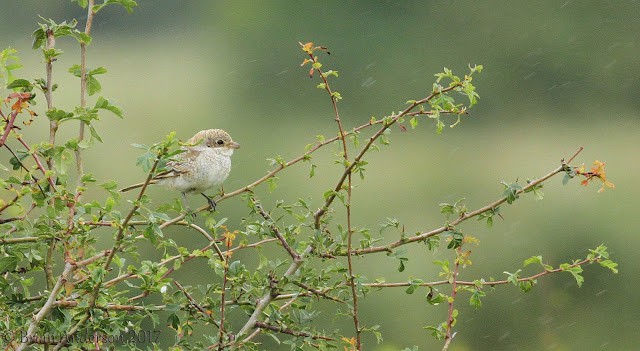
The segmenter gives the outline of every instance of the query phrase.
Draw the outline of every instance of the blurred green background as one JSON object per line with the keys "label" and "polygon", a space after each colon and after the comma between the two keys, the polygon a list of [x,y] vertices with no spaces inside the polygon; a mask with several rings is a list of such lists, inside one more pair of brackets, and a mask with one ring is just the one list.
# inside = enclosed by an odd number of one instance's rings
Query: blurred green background
{"label": "blurred green background", "polygon": [[[513,206],[503,206],[504,220],[497,220],[489,231],[482,223],[466,223],[462,229],[482,240],[471,256],[474,265],[462,272],[461,279],[503,277],[502,271],[515,271],[528,256],[541,254],[552,265],[584,256],[589,248],[605,243],[622,270],[617,276],[598,266],[586,267],[584,287],[578,288],[570,274],[547,276],[528,294],[508,285],[489,292],[481,309],[473,310],[462,294],[454,350],[636,350],[640,348],[640,302],[638,296],[638,226],[640,99],[640,4],[636,1],[367,1],[293,2],[285,1],[140,1],[133,15],[114,5],[96,16],[88,59],[90,67],[105,66],[110,72],[101,78],[104,96],[117,101],[126,111],[125,121],[105,114],[97,126],[105,142],[87,152],[87,169],[101,181],[114,178],[122,186],[142,180],[143,172],[134,165],[139,152],[130,143],[154,143],[173,130],[184,140],[203,128],[225,128],[243,147],[233,156],[234,167],[224,189],[231,190],[252,182],[270,169],[265,159],[279,154],[287,159],[299,155],[317,134],[333,135],[335,130],[330,103],[299,64],[304,58],[297,43],[309,41],[328,46],[332,56],[321,57],[326,67],[342,73],[331,85],[342,94],[341,115],[348,128],[403,108],[405,100],[422,98],[430,91],[434,74],[446,66],[463,75],[469,64],[484,64],[485,70],[473,80],[482,99],[461,125],[438,136],[429,122],[406,134],[393,129],[391,147],[370,155],[366,181],[356,181],[354,224],[376,229],[385,217],[398,218],[410,233],[439,226],[444,222],[437,205],[465,197],[470,210],[494,200],[503,192],[499,182],[544,175],[584,145],[577,162],[604,161],[616,189],[597,194],[598,186],[581,187],[577,180],[563,187],[559,176],[545,184],[543,202],[526,195]],[[362,303],[362,321],[365,325],[380,324],[384,339],[379,345],[370,335],[365,338],[367,350],[394,350],[419,344],[421,351],[442,347],[420,327],[445,320],[445,309],[426,304],[426,289],[407,296],[402,289],[372,292]],[[39,53],[29,49],[39,15],[59,21],[77,18],[84,27],[84,12],[68,1],[2,0],[0,15],[0,47],[17,47],[25,66],[17,75],[33,78],[45,75]],[[319,156],[316,177],[308,180],[308,164],[283,173],[278,190],[270,195],[262,188],[260,193],[269,208],[278,199],[308,198],[315,207],[340,170],[332,162],[332,148]],[[444,248],[432,254],[420,247],[412,247],[406,272],[397,273],[397,263],[382,254],[356,260],[356,270],[372,280],[383,275],[389,281],[404,281],[413,276],[428,281],[438,279],[432,260],[452,258]],[[77,46],[69,39],[57,43],[67,53],[55,64],[56,104],[62,108],[76,105],[79,87],[66,69],[79,62]],[[230,226],[237,225],[246,211],[241,199],[235,198],[221,204],[219,216],[229,217]],[[158,202],[177,196],[154,188],[149,192]],[[34,125],[43,138],[48,133],[45,118],[39,117]],[[344,335],[351,332],[349,320],[340,319]],[[68,137],[77,133],[70,123],[61,133]],[[199,237],[182,239],[184,244],[201,245]],[[265,349],[283,349],[287,347],[266,343]],[[332,322],[333,313],[322,318]]]}

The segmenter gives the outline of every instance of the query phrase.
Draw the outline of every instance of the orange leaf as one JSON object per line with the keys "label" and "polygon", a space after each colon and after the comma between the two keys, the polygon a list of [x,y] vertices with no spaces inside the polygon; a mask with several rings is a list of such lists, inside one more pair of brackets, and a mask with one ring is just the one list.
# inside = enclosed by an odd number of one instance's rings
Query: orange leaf
{"label": "orange leaf", "polygon": [[310,54],[312,54],[313,50],[313,42],[308,42],[304,44],[303,45],[300,41],[299,43],[302,47],[302,50],[307,53]]}

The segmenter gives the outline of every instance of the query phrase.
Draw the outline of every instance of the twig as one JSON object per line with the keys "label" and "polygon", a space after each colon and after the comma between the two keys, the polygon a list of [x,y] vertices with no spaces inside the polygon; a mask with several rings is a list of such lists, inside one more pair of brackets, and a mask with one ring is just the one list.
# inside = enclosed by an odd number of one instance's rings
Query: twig
{"label": "twig", "polygon": [[[42,173],[42,174],[46,176],[46,171],[39,158],[35,152],[31,150],[31,149],[27,143],[19,136],[15,138],[24,146],[28,153],[30,153],[36,164],[38,168]],[[56,191],[56,188],[53,179],[49,176],[47,176],[47,179],[51,187],[51,191]]]}
{"label": "twig", "polygon": [[[356,335],[356,349],[361,351],[361,329],[359,324],[358,309],[358,297],[356,285],[351,252],[352,248],[353,231],[352,227],[351,218],[352,184],[352,175],[353,167],[349,160],[347,144],[345,134],[337,105],[337,98],[332,91],[329,83],[325,74],[321,68],[316,68],[323,82],[323,86],[329,97],[334,111],[334,119],[337,125],[340,139],[343,149],[343,156],[345,171],[347,175],[347,199],[345,204],[346,210],[347,232],[347,251],[348,279],[351,290],[352,298],[352,315],[354,327]],[[301,44],[313,63],[318,63],[317,57],[313,54],[313,50],[305,50],[305,45]],[[316,224],[315,228],[319,230],[319,218],[321,215],[316,217]],[[342,185],[340,184],[335,191],[339,191]],[[325,203],[325,208],[329,207]]]}
{"label": "twig", "polygon": [[[134,202],[133,206],[119,227],[113,246],[111,250],[105,251],[106,255],[106,259],[103,265],[103,269],[107,271],[117,251],[121,250],[121,243],[124,238],[126,229],[130,220],[140,207],[140,201],[150,182],[154,175],[162,154],[166,153],[167,149],[163,149],[159,153],[149,172],[147,177],[141,188],[137,198]],[[61,340],[54,349],[54,351],[58,351],[68,339],[70,337],[75,334],[80,327],[88,320],[91,314],[91,311],[95,306],[102,282],[100,281],[95,284],[89,299],[89,305],[85,314],[84,317],[77,321],[75,325],[63,336]],[[92,7],[93,0],[89,0],[90,2],[89,6]]]}
{"label": "twig", "polygon": [[207,310],[198,304],[195,300],[178,281],[174,280],[173,282],[176,287],[183,293],[189,302],[191,306],[192,306],[197,310],[204,316],[213,324],[220,329],[220,325],[218,323]]}
{"label": "twig", "polygon": [[7,244],[7,245],[12,244],[17,244],[29,242],[36,242],[40,239],[37,237],[17,237],[13,238],[0,238],[0,244],[4,245]]}
{"label": "twig", "polygon": [[326,291],[322,291],[309,286],[300,282],[292,281],[291,283],[296,285],[310,292],[315,295],[331,300],[337,302],[344,304],[346,304],[346,302],[335,297],[328,295]]}
{"label": "twig", "polygon": [[228,252],[231,247],[232,243],[232,239],[226,236],[225,239],[227,253],[224,257],[223,263],[224,265],[223,277],[223,281],[220,299],[220,314],[219,337],[219,344],[218,351],[223,351],[225,331],[224,322],[225,324],[225,299],[228,280],[229,260],[231,256],[231,252]]}
{"label": "twig", "polygon": [[450,342],[452,339],[452,326],[453,328],[455,318],[454,313],[454,304],[457,293],[457,280],[459,272],[460,263],[462,251],[460,246],[456,250],[457,257],[454,261],[454,267],[453,274],[451,278],[452,292],[450,297],[448,300],[448,315],[446,327],[445,345],[444,346],[443,351],[446,351]]}
{"label": "twig", "polygon": [[[49,58],[46,62],[45,68],[46,72],[46,85],[44,88],[44,92],[45,98],[47,102],[47,109],[50,110],[54,107],[52,94],[53,90],[53,67],[52,63],[56,58]],[[58,121],[54,119],[50,119],[49,138],[49,143],[53,146],[55,145],[56,135],[58,128]],[[46,33],[47,39],[45,46],[47,50],[55,48],[55,37],[53,31],[49,28]],[[53,169],[53,163],[51,157],[47,157],[46,162],[49,169]]]}
{"label": "twig", "polygon": [[564,164],[570,164],[584,148],[581,145],[578,150],[575,152],[573,156],[569,158],[569,160]]}
{"label": "twig", "polygon": [[317,210],[314,214],[315,221],[314,226],[316,229],[320,227],[320,223],[321,219],[335,199],[338,193],[343,187],[344,183],[353,169],[361,160],[377,139],[380,138],[387,129],[394,124],[401,118],[405,116],[418,106],[425,104],[435,97],[453,90],[459,87],[463,83],[461,83],[433,92],[428,96],[420,100],[414,101],[404,110],[397,114],[390,116],[388,121],[384,120],[383,126],[372,136],[371,136],[355,158],[350,163],[345,169],[341,177],[333,190],[332,194],[328,196],[323,206]]}
{"label": "twig", "polygon": [[[374,288],[390,288],[414,286],[420,286],[431,287],[439,285],[445,285],[453,283],[447,280],[442,280],[440,281],[417,283],[406,282],[384,283],[362,283],[363,286]],[[498,285],[513,284],[513,281],[504,280],[488,281],[465,281],[457,280],[456,285],[473,286],[488,286],[492,287]],[[518,282],[531,281],[550,274],[567,271],[567,269],[557,268],[555,269],[546,270],[530,276],[516,279]],[[567,266],[571,268],[583,265],[589,263],[600,261],[600,257],[592,260],[586,258]]]}
{"label": "twig", "polygon": [[1,137],[0,138],[0,146],[5,145],[7,139],[10,133],[14,126],[15,120],[18,114],[18,110],[14,110],[9,116],[9,118],[6,125],[3,133]]}
{"label": "twig", "polygon": [[[221,252],[223,255],[229,252],[234,252],[243,249],[256,247],[260,247],[264,244],[270,242],[278,240],[274,238],[270,238],[268,239],[262,240],[254,243],[242,246],[235,247],[230,250]],[[104,286],[107,288],[126,280],[140,277],[136,274],[131,273],[127,273],[120,276],[114,278],[104,283]],[[176,260],[184,257],[183,263],[200,256],[198,256],[191,254],[185,257],[182,255],[175,255],[164,260],[159,263],[160,266],[165,266],[172,262]],[[211,242],[206,246],[199,251],[205,251],[214,246],[215,242]],[[172,269],[166,272],[168,273],[172,272]],[[165,272],[164,278],[167,274]]]}
{"label": "twig", "polygon": [[[166,309],[166,305],[133,305],[111,304],[105,305],[96,305],[95,308],[106,311],[112,310],[117,311],[160,311]],[[56,301],[55,304],[56,307],[67,308],[74,308],[78,306],[79,302],[77,301]]]}
{"label": "twig", "polygon": [[273,233],[292,258],[294,260],[298,259],[299,257],[298,253],[291,247],[283,236],[271,217],[263,208],[259,201],[254,198],[254,196],[250,196],[249,199],[260,214],[267,222],[267,224]]}
{"label": "twig", "polygon": [[[282,311],[287,308],[297,300],[299,296],[305,294],[297,293],[292,294],[287,294],[285,298],[285,295],[279,295],[276,297],[274,297],[274,300],[278,299],[286,299],[290,300],[278,308],[278,311]],[[248,342],[254,338],[261,333],[262,329],[256,326],[255,330],[250,334],[240,343],[234,346],[239,347]],[[269,317],[267,317],[264,322],[259,322],[257,323],[268,324],[269,320]]]}
{"label": "twig", "polygon": [[320,335],[316,335],[306,332],[293,330],[285,327],[280,326],[276,326],[269,324],[261,322],[256,322],[255,327],[269,330],[280,333],[301,337],[307,337],[311,338],[315,340],[320,340],[335,341],[336,339]]}
{"label": "twig", "polygon": [[20,196],[22,195],[18,194],[11,200],[7,202],[1,207],[0,208],[0,213],[1,213],[14,204],[22,197]]}
{"label": "twig", "polygon": [[[29,340],[33,338],[37,330],[39,324],[54,306],[57,296],[68,279],[71,273],[75,270],[76,266],[69,262],[65,264],[65,268],[57,281],[50,294],[48,299],[36,315],[33,316],[28,328],[27,332],[23,340],[24,340],[17,349],[17,351],[22,351],[28,346]],[[63,344],[62,340],[58,343],[61,345]]]}
{"label": "twig", "polygon": [[[245,324],[237,334],[236,340],[240,340],[239,336],[246,335],[250,329],[254,327],[260,316],[264,310],[275,297],[272,291],[267,291],[259,300],[252,314]],[[293,261],[283,276],[285,278],[289,277],[296,273],[304,261],[304,258],[313,251],[313,246],[308,246],[303,253],[299,254],[299,259]]]}
{"label": "twig", "polygon": [[38,182],[40,182],[23,163],[13,150],[6,144],[4,144],[4,146],[13,156],[18,162],[22,169],[24,169],[30,176],[33,180],[36,185],[45,197],[46,197],[46,195],[44,191]]}
{"label": "twig", "polygon": [[[80,44],[80,107],[86,108],[87,88],[87,71],[86,67],[87,45],[83,40]],[[78,187],[83,187],[84,183],[82,180],[84,173],[82,149],[78,147],[75,152],[76,156],[76,164],[78,180]],[[87,19],[85,25],[85,34],[90,36],[90,34],[95,13],[93,10],[95,0],[88,0],[87,11]],[[78,140],[81,143],[84,139],[86,122],[80,121]]]}
{"label": "twig", "polygon": [[[469,219],[491,210],[495,210],[498,206],[507,201],[507,197],[505,196],[487,205],[470,212],[465,213],[445,226],[426,232],[421,233],[415,236],[408,238],[403,238],[394,242],[381,246],[374,246],[366,248],[353,250],[350,254],[360,255],[378,252],[388,252],[397,247],[411,243],[423,241],[430,237],[437,235],[444,232]],[[515,193],[517,194],[521,194],[547,180],[557,174],[567,170],[567,165],[563,163],[562,165],[542,177],[531,182]],[[348,253],[335,253],[335,255],[345,255]]]}

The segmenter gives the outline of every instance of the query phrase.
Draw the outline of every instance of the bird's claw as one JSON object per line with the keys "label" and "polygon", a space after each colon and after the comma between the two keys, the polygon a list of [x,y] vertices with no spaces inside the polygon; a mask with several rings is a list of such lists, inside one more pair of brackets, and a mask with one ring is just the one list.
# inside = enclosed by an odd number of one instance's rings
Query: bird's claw
{"label": "bird's claw", "polygon": [[214,212],[216,209],[217,204],[216,203],[213,199],[203,193],[200,194],[205,197],[208,203],[210,212]]}

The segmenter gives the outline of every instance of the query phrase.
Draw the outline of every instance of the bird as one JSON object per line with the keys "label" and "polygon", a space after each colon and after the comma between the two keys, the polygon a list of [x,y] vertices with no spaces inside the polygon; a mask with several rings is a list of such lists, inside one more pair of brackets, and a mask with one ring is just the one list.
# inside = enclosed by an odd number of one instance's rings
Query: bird
{"label": "bird", "polygon": [[[198,132],[186,142],[181,153],[174,160],[167,162],[166,170],[154,176],[149,183],[163,186],[167,188],[180,191],[186,208],[186,193],[199,193],[206,198],[211,210],[216,210],[216,202],[204,193],[208,189],[219,186],[227,179],[231,169],[231,157],[235,149],[240,148],[240,144],[234,141],[228,133],[221,129],[206,129]],[[119,191],[124,192],[142,187],[145,183],[139,183],[124,188]]]}

